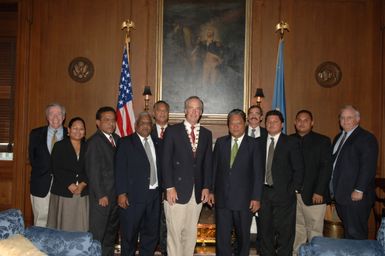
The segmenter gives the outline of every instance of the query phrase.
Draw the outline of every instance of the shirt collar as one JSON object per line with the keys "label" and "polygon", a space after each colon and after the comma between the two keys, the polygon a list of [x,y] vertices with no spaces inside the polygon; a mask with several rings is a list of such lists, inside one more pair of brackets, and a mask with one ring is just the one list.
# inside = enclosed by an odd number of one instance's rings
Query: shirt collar
{"label": "shirt collar", "polygon": [[165,124],[163,127],[156,123],[156,126],[158,130],[162,130],[160,129],[162,128],[166,129],[168,126],[168,124]]}
{"label": "shirt collar", "polygon": [[[184,122],[184,124],[186,128],[191,130],[192,125],[185,119]],[[196,123],[194,126],[194,128],[196,128],[200,126],[200,123]]]}
{"label": "shirt collar", "polygon": [[[237,138],[237,142],[239,146],[240,145],[245,135],[245,132],[243,135]],[[232,143],[235,139],[235,137],[233,136],[231,136],[232,140]]]}
{"label": "shirt collar", "polygon": [[272,137],[269,133],[268,136],[268,140],[270,140],[270,138],[274,138],[274,140],[275,144],[278,140],[281,134],[281,132],[277,134],[273,136]]}
{"label": "shirt collar", "polygon": [[[143,144],[145,140],[145,137],[142,136],[138,133],[136,133],[142,142]],[[150,135],[147,137],[147,141],[150,141],[151,140],[151,136]]]}

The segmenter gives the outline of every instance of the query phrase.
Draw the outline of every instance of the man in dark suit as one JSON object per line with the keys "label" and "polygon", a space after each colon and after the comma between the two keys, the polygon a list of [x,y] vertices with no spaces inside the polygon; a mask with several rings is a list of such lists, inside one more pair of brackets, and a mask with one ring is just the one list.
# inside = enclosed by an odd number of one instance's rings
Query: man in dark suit
{"label": "man in dark suit", "polygon": [[166,101],[160,100],[154,104],[153,108],[154,120],[155,122],[152,128],[151,135],[154,138],[162,140],[164,136],[165,131],[168,125],[169,115],[169,105]]}
{"label": "man in dark suit", "polygon": [[225,136],[217,139],[214,149],[213,164],[213,181],[212,189],[214,195],[210,197],[209,205],[213,205],[215,201],[216,237],[216,253],[219,255],[232,255],[231,241],[233,226],[236,234],[238,255],[249,255],[250,239],[250,227],[253,214],[260,208],[260,204],[263,182],[263,164],[261,148],[259,144],[260,140],[245,136],[246,115],[241,109],[234,109],[228,115],[227,121],[230,135]]}
{"label": "man in dark suit", "polygon": [[[152,138],[156,138],[155,139],[158,145],[159,151],[159,162],[162,156],[162,150],[164,134],[168,126],[169,114],[169,105],[166,101],[160,100],[154,104],[153,109],[154,119],[155,123],[153,126],[151,133]],[[162,255],[167,256],[167,231],[165,215],[164,210],[164,206],[163,208],[164,202],[163,200],[165,197],[162,189],[161,207],[160,226],[159,231],[160,229],[159,245]]]}
{"label": "man in dark suit", "polygon": [[48,126],[45,126],[33,129],[30,133],[29,140],[29,159],[32,169],[30,183],[31,203],[34,216],[34,225],[45,227],[47,222],[50,194],[50,190],[52,179],[50,168],[50,154],[55,143],[56,142],[62,140],[67,134],[67,130],[62,125],[65,118],[65,108],[61,105],[57,103],[52,103],[46,107],[46,118],[48,122]]}
{"label": "man in dark suit", "polygon": [[248,126],[246,126],[246,131],[249,136],[254,138],[258,138],[260,137],[265,138],[267,137],[267,133],[266,129],[260,126],[261,123],[263,119],[263,111],[261,107],[257,105],[253,105],[249,107],[247,116]]}
{"label": "man in dark suit", "polygon": [[294,138],[282,133],[283,124],[284,120],[282,114],[277,110],[272,110],[267,112],[265,122],[268,133],[267,139],[263,140],[262,148],[265,153],[265,170],[264,187],[262,196],[261,207],[259,211],[260,216],[262,236],[261,243],[261,255],[292,255],[292,250],[294,241],[295,233],[296,203],[296,192],[301,192],[304,169],[303,161],[299,146],[298,140]]}
{"label": "man in dark suit", "polygon": [[375,181],[378,153],[378,145],[377,140],[374,135],[359,126],[360,118],[360,114],[355,107],[349,105],[342,108],[339,117],[340,125],[343,131],[335,137],[333,145],[333,172],[331,182],[331,194],[335,199],[337,212],[343,223],[345,237],[351,239],[367,239],[368,235],[368,221],[371,208],[375,200]]}
{"label": "man in dark suit", "polygon": [[136,133],[122,139],[116,153],[116,192],[118,196],[118,203],[120,207],[120,219],[122,235],[122,255],[127,256],[134,256],[138,243],[138,236],[140,241],[139,254],[145,256],[154,255],[159,236],[160,199],[161,193],[158,175],[159,173],[157,147],[155,139],[150,136],[152,125],[152,118],[148,112],[143,112],[139,114],[135,127]]}
{"label": "man in dark suit", "polygon": [[[246,126],[246,132],[248,136],[255,138],[261,138],[262,140],[267,138],[267,133],[266,129],[260,126],[261,123],[263,119],[263,111],[261,107],[257,105],[253,105],[249,107],[248,112],[247,118],[248,122],[248,126]],[[260,250],[261,233],[260,226],[260,220],[257,212],[255,215],[256,226],[257,230],[256,243],[256,249],[258,253]]]}
{"label": "man in dark suit", "polygon": [[116,122],[116,115],[115,110],[111,107],[101,107],[96,114],[96,123],[98,130],[89,138],[86,156],[86,171],[89,181],[90,231],[95,239],[100,241],[102,245],[102,255],[114,255],[114,244],[118,229],[119,219],[118,212],[118,208],[116,200],[115,184],[114,161],[116,146],[120,137],[115,134]]}
{"label": "man in dark suit", "polygon": [[199,97],[192,96],[185,100],[185,120],[181,123],[168,127],[165,135],[163,149],[162,169],[163,177],[163,186],[167,191],[167,203],[164,204],[167,226],[167,247],[168,255],[172,256],[193,255],[196,242],[197,232],[197,225],[202,205],[208,201],[209,194],[209,190],[211,186],[212,172],[212,132],[200,125],[199,121],[203,112],[203,103]]}
{"label": "man in dark suit", "polygon": [[293,250],[296,256],[300,245],[309,241],[315,236],[323,236],[324,219],[326,208],[326,204],[329,200],[329,183],[332,170],[331,155],[331,144],[329,138],[313,131],[312,130],[314,124],[312,112],[306,110],[300,110],[296,116],[295,123],[296,133],[291,135],[299,140],[305,168],[302,192],[297,194],[296,227],[296,233]]}

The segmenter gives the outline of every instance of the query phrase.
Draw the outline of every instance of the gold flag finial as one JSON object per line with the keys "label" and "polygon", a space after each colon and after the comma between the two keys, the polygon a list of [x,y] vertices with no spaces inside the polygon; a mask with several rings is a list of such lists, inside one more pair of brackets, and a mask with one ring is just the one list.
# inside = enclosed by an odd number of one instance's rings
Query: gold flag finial
{"label": "gold flag finial", "polygon": [[128,20],[123,21],[122,25],[121,26],[121,30],[126,30],[125,37],[125,44],[127,51],[128,59],[129,61],[129,56],[130,50],[129,45],[130,47],[130,35],[131,29],[135,29],[135,25],[134,22],[127,19]]}
{"label": "gold flag finial", "polygon": [[285,31],[285,30],[289,32],[289,24],[286,22],[282,21],[276,25],[276,29],[275,32],[278,32],[279,31],[281,39],[282,38],[283,38]]}

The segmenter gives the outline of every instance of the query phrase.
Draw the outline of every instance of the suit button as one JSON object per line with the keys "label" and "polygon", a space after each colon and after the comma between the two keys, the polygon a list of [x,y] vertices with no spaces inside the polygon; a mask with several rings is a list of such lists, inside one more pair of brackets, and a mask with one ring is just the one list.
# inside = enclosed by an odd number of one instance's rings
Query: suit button
{"label": "suit button", "polygon": [[178,181],[181,181],[183,179],[180,177],[178,177]]}
{"label": "suit button", "polygon": [[232,173],[233,172],[229,172],[230,177]]}

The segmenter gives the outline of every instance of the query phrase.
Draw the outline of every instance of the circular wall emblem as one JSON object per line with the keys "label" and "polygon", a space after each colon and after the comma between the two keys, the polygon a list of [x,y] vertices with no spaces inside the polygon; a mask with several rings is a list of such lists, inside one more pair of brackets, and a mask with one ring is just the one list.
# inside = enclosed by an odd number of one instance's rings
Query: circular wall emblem
{"label": "circular wall emblem", "polygon": [[88,59],[84,57],[75,57],[71,62],[68,69],[69,75],[72,79],[78,82],[83,83],[89,81],[92,77],[94,73],[94,67],[91,61]]}
{"label": "circular wall emblem", "polygon": [[315,77],[317,82],[322,86],[328,88],[335,86],[339,83],[342,77],[342,73],[340,67],[335,63],[330,61],[326,61],[326,62],[321,63],[317,68],[315,72]]}

